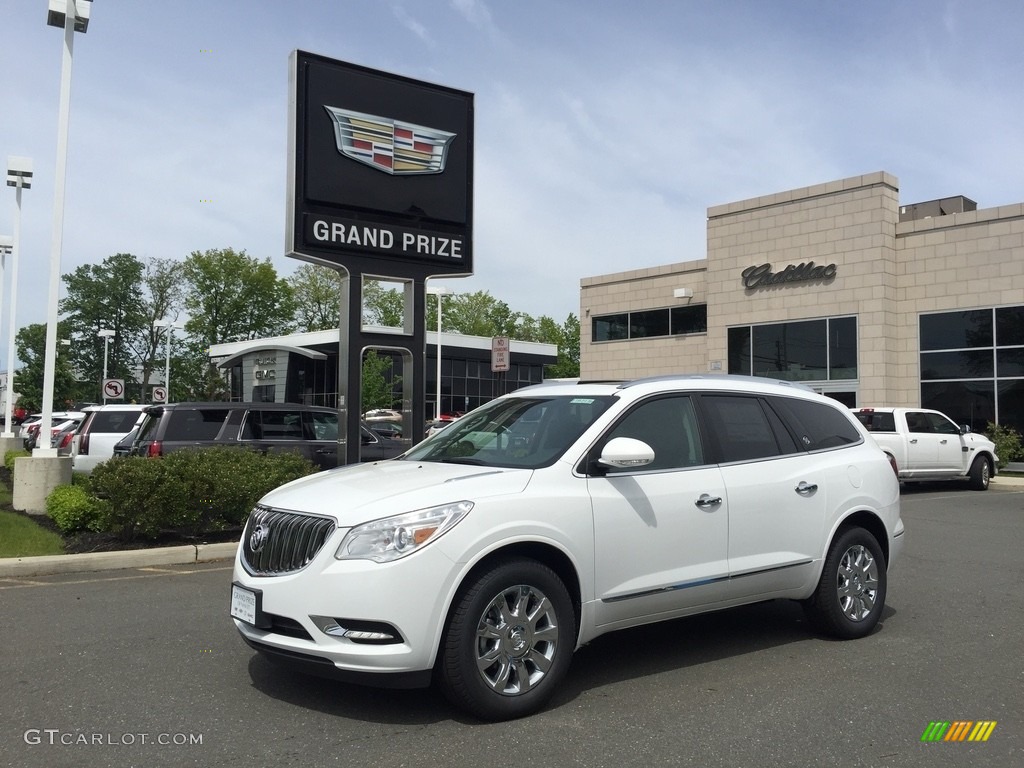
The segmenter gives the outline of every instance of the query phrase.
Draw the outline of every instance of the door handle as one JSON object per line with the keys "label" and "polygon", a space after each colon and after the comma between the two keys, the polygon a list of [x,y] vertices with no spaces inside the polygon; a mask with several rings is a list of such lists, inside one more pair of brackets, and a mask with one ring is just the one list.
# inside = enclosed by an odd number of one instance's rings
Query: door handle
{"label": "door handle", "polygon": [[918,439],[914,438],[909,440],[910,443],[915,444],[918,442]]}
{"label": "door handle", "polygon": [[948,440],[946,439],[942,439],[941,441],[940,439],[940,444],[942,444],[944,445],[948,443]]}
{"label": "door handle", "polygon": [[794,489],[799,495],[810,495],[816,492],[818,488],[817,484],[810,484],[805,481],[801,481]]}
{"label": "door handle", "polygon": [[703,509],[708,509],[715,506],[722,504],[722,497],[713,497],[708,494],[703,494],[695,501],[695,505]]}

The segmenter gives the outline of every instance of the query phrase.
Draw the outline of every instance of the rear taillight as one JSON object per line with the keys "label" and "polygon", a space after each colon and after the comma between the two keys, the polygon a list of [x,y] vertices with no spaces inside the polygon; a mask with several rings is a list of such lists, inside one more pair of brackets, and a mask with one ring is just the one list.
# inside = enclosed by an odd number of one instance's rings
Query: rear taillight
{"label": "rear taillight", "polygon": [[69,432],[65,434],[60,443],[59,448],[65,448],[69,446],[74,436],[74,432]]}
{"label": "rear taillight", "polygon": [[159,441],[154,441],[149,444],[147,456],[152,457],[160,457],[162,454],[162,443]]}
{"label": "rear taillight", "polygon": [[898,479],[898,466],[895,457],[891,454],[886,453],[887,456],[892,469],[897,477]]}
{"label": "rear taillight", "polygon": [[79,447],[78,455],[88,455],[89,451],[89,437],[88,433],[81,436]]}

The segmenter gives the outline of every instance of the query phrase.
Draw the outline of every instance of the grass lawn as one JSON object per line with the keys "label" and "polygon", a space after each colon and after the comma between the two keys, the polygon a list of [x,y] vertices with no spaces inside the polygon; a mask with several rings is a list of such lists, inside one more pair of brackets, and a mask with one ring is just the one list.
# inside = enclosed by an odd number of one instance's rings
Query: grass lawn
{"label": "grass lawn", "polygon": [[[0,508],[0,557],[17,557],[64,554],[64,546],[62,538],[57,534],[38,525],[23,515]],[[0,507],[11,505],[11,491],[0,482]]]}

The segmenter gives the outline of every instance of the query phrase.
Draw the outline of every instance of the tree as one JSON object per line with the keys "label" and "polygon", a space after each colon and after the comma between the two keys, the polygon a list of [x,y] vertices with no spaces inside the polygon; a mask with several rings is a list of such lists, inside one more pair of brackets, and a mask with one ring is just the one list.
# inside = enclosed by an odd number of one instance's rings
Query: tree
{"label": "tree", "polygon": [[[174,260],[153,258],[147,261],[142,279],[147,295],[143,303],[146,322],[144,329],[131,342],[132,349],[141,371],[141,389],[139,402],[146,402],[154,369],[159,369],[160,349],[166,350],[166,335],[171,330],[167,328],[156,328],[155,323],[159,320],[177,321],[183,303],[184,289],[182,283],[183,263]],[[174,397],[178,401],[184,398]]]}
{"label": "tree", "polygon": [[[19,403],[30,411],[37,411],[41,408],[45,373],[45,348],[47,328],[46,324],[32,324],[19,329],[15,340],[17,354],[24,366],[14,373],[13,390],[21,394]],[[67,321],[59,321],[57,331],[58,341],[54,372],[53,405],[54,410],[62,410],[66,404],[82,400],[82,391],[74,376],[68,346],[60,343],[61,339],[68,339],[70,327]]]}
{"label": "tree", "polygon": [[[138,338],[147,329],[148,320],[142,293],[143,265],[133,254],[119,253],[106,258],[99,264],[85,264],[63,277],[67,294],[57,306],[67,321],[65,338],[70,338],[70,360],[79,376],[92,387],[87,399],[99,400],[106,356],[108,378],[130,378],[138,359],[134,349]],[[99,330],[113,330],[114,334],[109,343],[99,335]]]}
{"label": "tree", "polygon": [[191,253],[183,265],[183,276],[188,287],[184,303],[190,317],[186,325],[187,332],[206,348],[212,344],[277,336],[289,333],[294,328],[295,304],[294,293],[287,280],[279,278],[269,259],[262,261],[228,248]]}
{"label": "tree", "polygon": [[285,279],[279,278],[269,259],[261,261],[242,252],[228,248],[191,253],[182,266],[182,274],[187,286],[184,304],[190,317],[184,327],[190,338],[187,348],[196,358],[195,364],[183,366],[175,380],[176,393],[185,391],[209,400],[224,397],[222,373],[208,361],[208,349],[213,344],[278,336],[289,333],[294,328],[295,300],[292,288]]}
{"label": "tree", "polygon": [[[457,294],[444,299],[443,308],[442,329],[468,335],[489,337],[496,336],[508,336],[512,338],[523,339],[523,330],[529,327],[530,316],[517,312],[513,312],[506,303],[495,298],[487,291],[478,291],[473,293]],[[428,326],[432,322],[436,325],[436,310],[432,315],[428,314]]]}
{"label": "tree", "polygon": [[558,347],[557,362],[545,368],[545,378],[578,378],[580,369],[580,328],[579,319],[571,313],[560,327],[552,318],[543,315],[538,321],[538,341],[554,344]]}
{"label": "tree", "polygon": [[392,408],[395,400],[394,390],[400,386],[401,377],[393,374],[393,359],[387,355],[379,355],[376,351],[371,349],[363,355],[361,374],[361,412],[364,413],[369,410],[379,408]]}
{"label": "tree", "polygon": [[340,301],[343,282],[341,273],[337,270],[314,264],[303,264],[287,280],[294,293],[296,304],[296,320],[299,332],[307,332],[337,329],[340,324]]}
{"label": "tree", "polygon": [[387,327],[402,327],[404,318],[404,294],[391,282],[368,279],[363,283],[362,296],[362,320],[365,325]]}

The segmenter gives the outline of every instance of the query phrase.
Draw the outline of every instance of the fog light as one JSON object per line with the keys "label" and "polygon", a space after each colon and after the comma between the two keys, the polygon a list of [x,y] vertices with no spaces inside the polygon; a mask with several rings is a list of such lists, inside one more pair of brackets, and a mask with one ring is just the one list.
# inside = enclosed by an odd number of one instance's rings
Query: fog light
{"label": "fog light", "polygon": [[398,632],[388,624],[382,622],[362,621],[355,621],[319,616],[310,616],[311,621],[324,633],[332,637],[344,638],[356,643],[371,644],[393,644],[402,642],[402,638]]}

